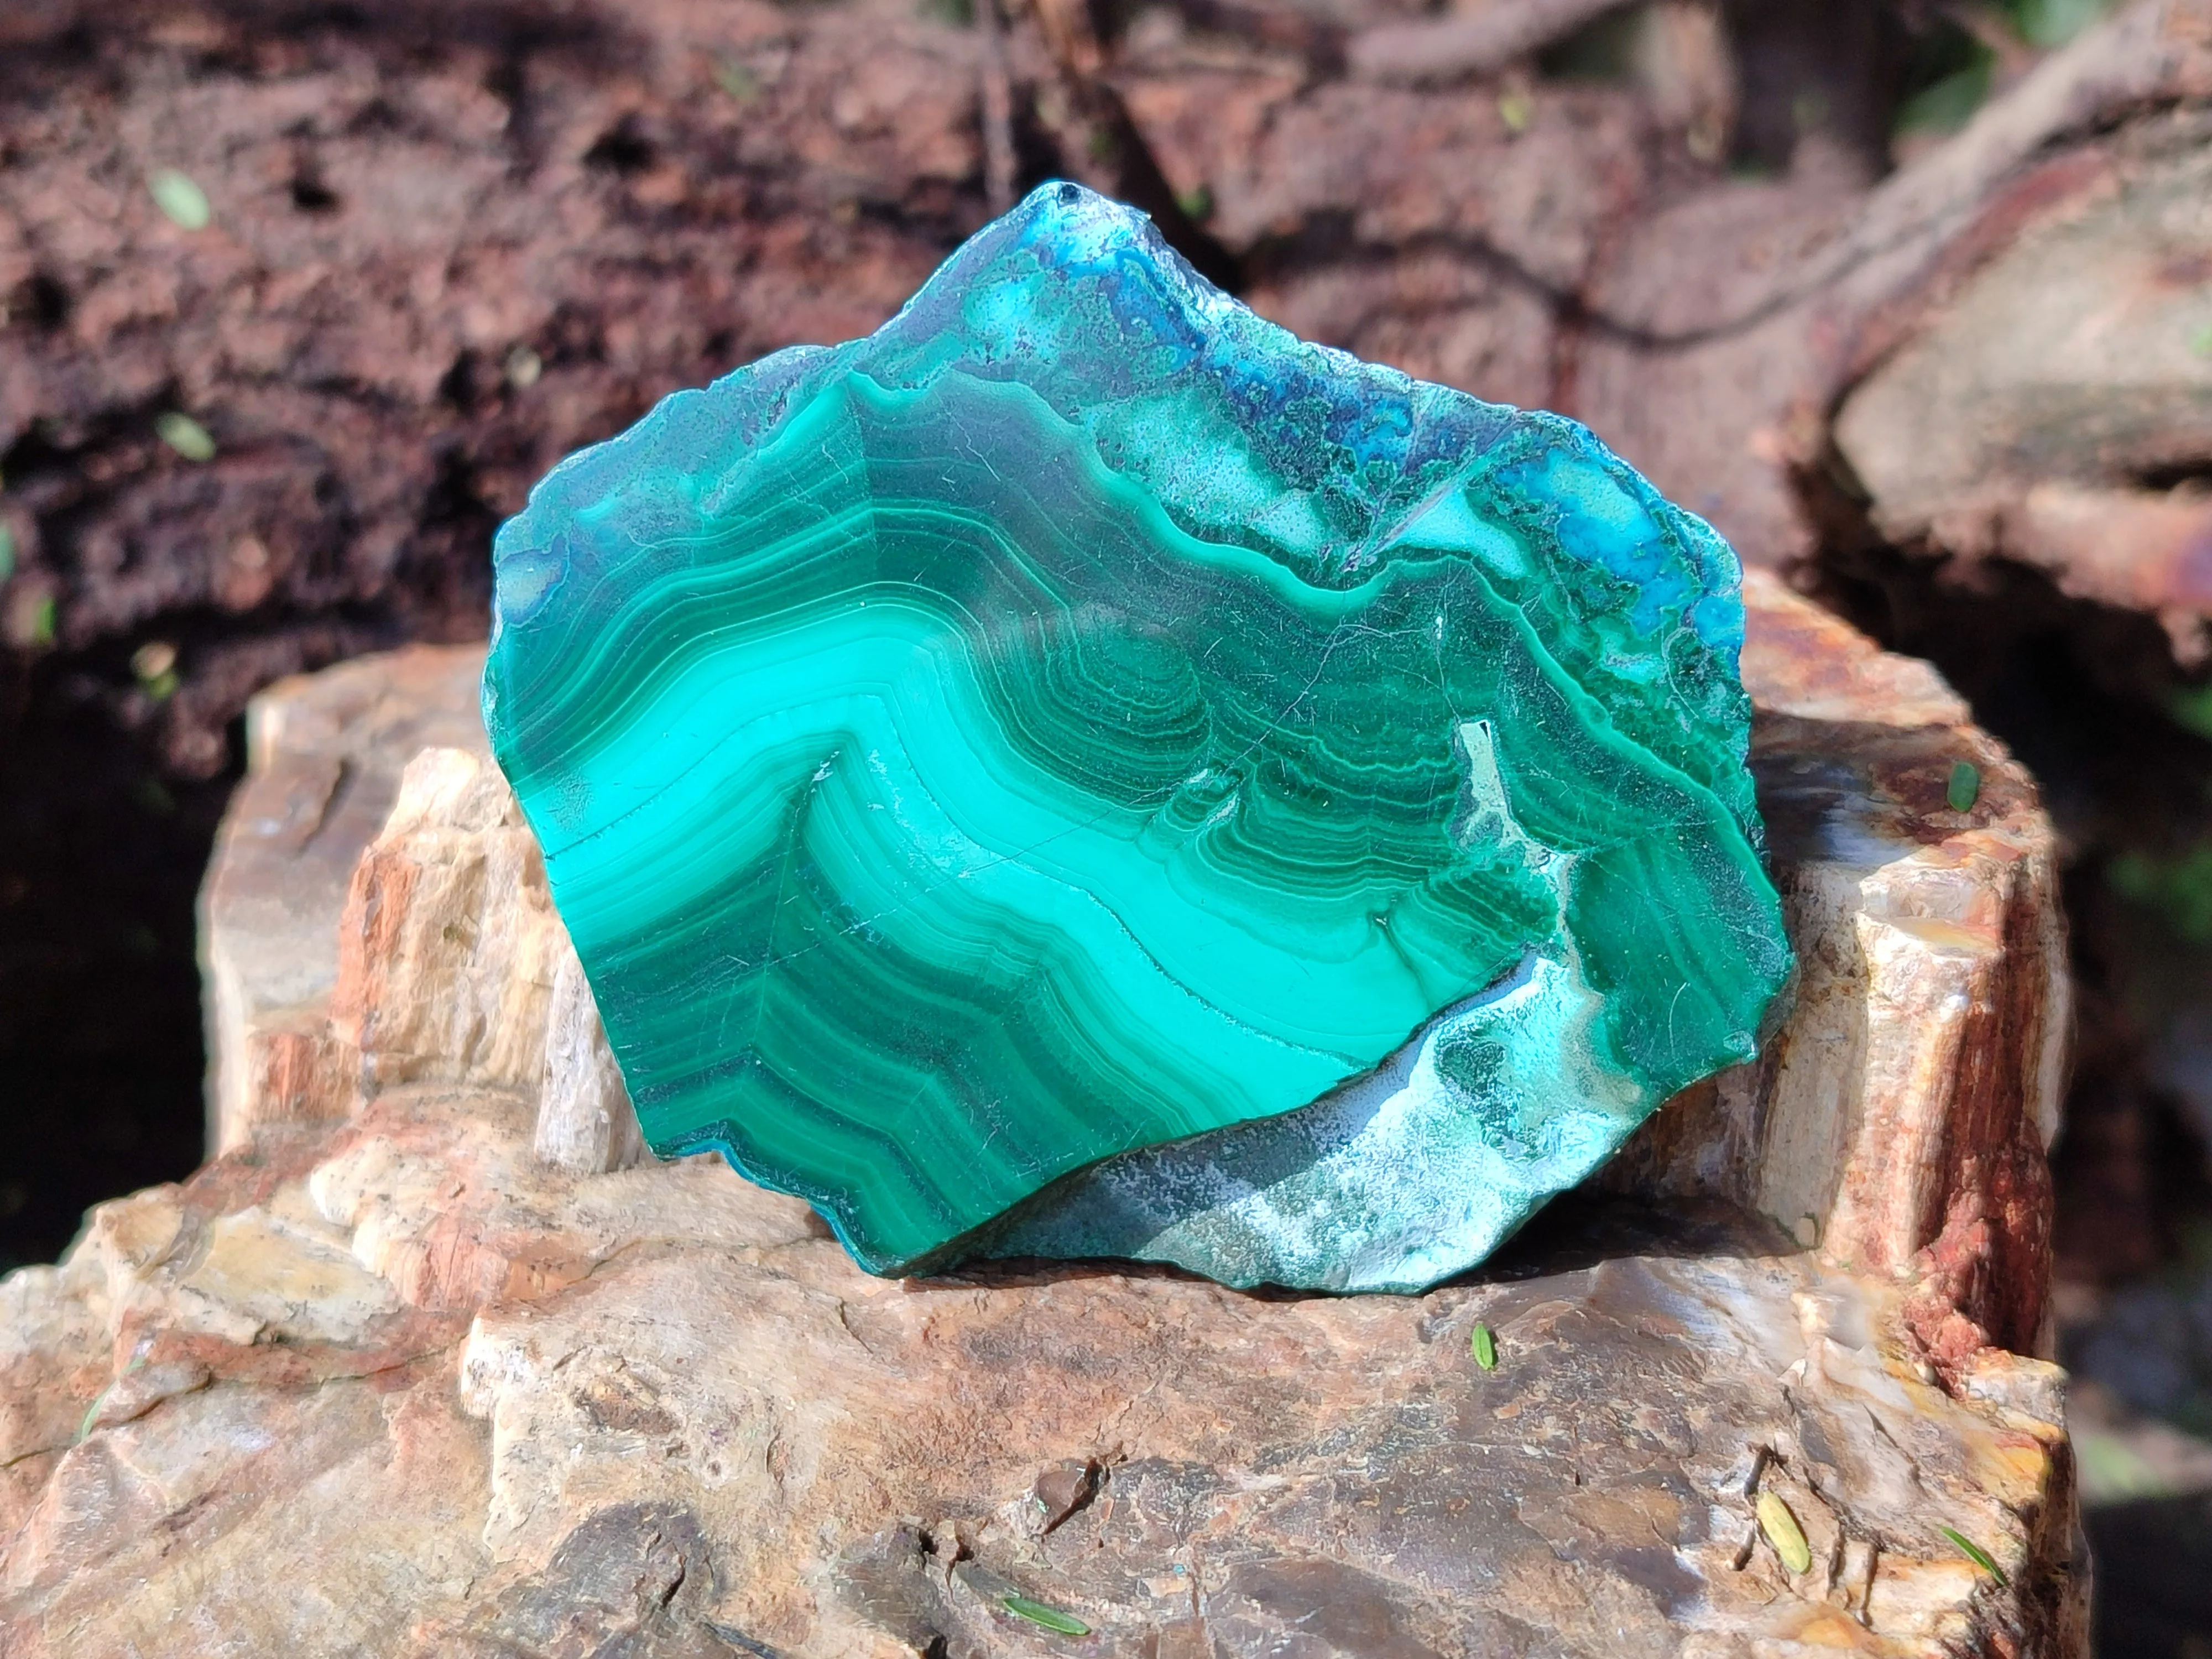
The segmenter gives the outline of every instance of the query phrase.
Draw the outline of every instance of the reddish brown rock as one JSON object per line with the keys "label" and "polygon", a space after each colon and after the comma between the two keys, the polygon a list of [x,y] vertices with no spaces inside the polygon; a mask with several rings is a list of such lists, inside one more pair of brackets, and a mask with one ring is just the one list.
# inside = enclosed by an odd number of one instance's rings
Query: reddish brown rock
{"label": "reddish brown rock", "polygon": [[2212,497],[2188,480],[2212,460],[2212,325],[2200,296],[2212,266],[2212,123],[2199,112],[2148,124],[2100,151],[2001,258],[1967,279],[1922,331],[1856,389],[1837,418],[1837,441],[1871,499],[1874,520],[1889,540],[1971,562],[2002,556],[2045,570],[2072,597],[2158,617],[2185,665],[2201,665],[2212,648]]}
{"label": "reddish brown rock", "polygon": [[[0,447],[12,454],[3,514],[19,549],[0,649],[38,653],[50,599],[54,647],[72,657],[195,617],[174,696],[113,700],[126,720],[158,729],[175,767],[203,775],[222,763],[221,726],[259,682],[382,637],[465,635],[481,626],[487,532],[555,458],[633,419],[653,398],[787,343],[848,338],[877,325],[986,212],[981,89],[1001,97],[1020,179],[1066,172],[1138,200],[1205,265],[1292,325],[1477,392],[1576,414],[1764,562],[1802,557],[1812,542],[1793,476],[1818,458],[1830,403],[2021,234],[2133,167],[2140,113],[2212,87],[2205,0],[2143,0],[2024,77],[1963,133],[1875,185],[1866,112],[1841,103],[1767,181],[1730,176],[1729,127],[1778,118],[1747,105],[1767,27],[1674,0],[1643,17],[1623,76],[1607,84],[1535,78],[1526,56],[1589,15],[1588,0],[1499,0],[1439,21],[1380,0],[1303,9],[1266,0],[1185,0],[1105,31],[1066,0],[1008,6],[1004,77],[987,76],[976,32],[874,0],[791,11],[757,1],[466,6],[465,27],[387,7],[349,27],[315,8],[142,8],[130,0],[58,0],[15,21],[0,146],[33,161],[0,180]],[[1358,66],[1392,31],[1492,32],[1504,23],[1505,58],[1420,54],[1450,85],[1382,84]],[[195,232],[166,220],[143,184],[152,167],[180,167],[209,193],[213,222]],[[155,418],[173,405],[207,427],[216,458],[193,464],[159,441]],[[1826,68],[1838,101],[1856,97],[1855,58],[1839,34]],[[1821,51],[1820,24],[1778,17],[1796,55]]]}
{"label": "reddish brown rock", "polygon": [[[69,656],[165,628],[184,636],[176,695],[118,707],[189,775],[220,769],[222,726],[260,684],[379,642],[480,636],[488,603],[488,534],[560,454],[621,428],[662,394],[797,340],[836,340],[872,329],[981,219],[974,36],[893,3],[789,11],[758,0],[653,0],[647,4],[374,6],[348,15],[279,3],[253,11],[105,0],[15,19],[0,106],[0,152],[37,161],[0,177],[0,443],[19,571],[0,598],[0,653],[43,654],[34,609],[52,599],[52,647]],[[211,204],[205,229],[171,223],[146,186],[157,167],[189,174]],[[214,439],[212,459],[190,461],[158,438],[157,416],[188,412]]]}
{"label": "reddish brown rock", "polygon": [[[1746,672],[1761,703],[1756,757],[1805,978],[1766,1060],[1669,1106],[1611,1178],[1665,1211],[1724,1201],[1797,1230],[1804,1255],[1739,1220],[1654,1237],[1583,1212],[1484,1281],[1411,1303],[1270,1302],[1169,1278],[1067,1269],[898,1290],[857,1276],[803,1213],[707,1165],[641,1166],[558,938],[522,948],[536,894],[456,874],[507,825],[465,788],[382,833],[417,749],[472,750],[465,697],[407,702],[412,657],[379,668],[383,734],[264,744],[207,894],[222,1158],[186,1185],[106,1207],[70,1260],[0,1290],[0,1644],[12,1652],[446,1651],[1033,1651],[1050,1639],[996,1606],[1007,1586],[1081,1613],[1105,1652],[1750,1651],[1780,1643],[2075,1651],[2068,1457],[2045,1368],[2043,1147],[2053,1128],[2064,1013],[2049,834],[2027,781],[1933,677],[1756,583]],[[398,635],[474,631],[483,533],[551,455],[759,349],[871,327],[982,211],[977,39],[901,9],[649,6],[468,7],[427,57],[408,8],[345,29],[315,13],[180,11],[70,46],[68,0],[13,16],[0,220],[0,418],[21,570],[0,599],[9,650],[33,654],[46,599],[72,672],[189,622],[177,695],[111,688],[186,770],[216,764],[222,722],[271,675]],[[1067,5],[1009,6],[1010,101],[1024,168],[1072,171],[1135,196],[1266,309],[1301,329],[1477,391],[1577,413],[1765,562],[1803,555],[1835,398],[1908,385],[1916,337],[1971,345],[2006,289],[2005,250],[2099,212],[2139,252],[2163,155],[2144,119],[2206,90],[2204,6],[2143,0],[1878,187],[1847,131],[1808,139],[1778,179],[1729,177],[1711,124],[1767,119],[1714,53],[1665,98],[1656,79],[1562,89],[1516,66],[1444,88],[1352,82],[1342,40],[1417,8],[1193,3],[1103,37]],[[2191,633],[2189,453],[2039,479],[2047,450],[1946,451],[1939,388],[1923,434],[1845,409],[1851,459],[1890,443],[1936,487],[1864,464],[1885,533],[1994,547]],[[1748,1532],[1750,1446],[1815,1546],[1811,1581],[1790,1577]],[[161,161],[208,185],[218,225],[196,239],[159,219],[139,182]],[[210,425],[219,458],[195,468],[149,435],[171,398]],[[2002,430],[2003,362],[1971,353],[1965,431]],[[1950,1552],[1937,1525],[1978,1538],[2012,1574],[2002,1591]],[[359,869],[351,988],[337,1004],[338,920]],[[1499,1373],[1466,1367],[1473,1319],[1499,1332]],[[1992,505],[1956,487],[1991,454],[2005,492]],[[1943,800],[1959,760],[1983,775],[1969,811]],[[441,950],[460,916],[493,950]]]}

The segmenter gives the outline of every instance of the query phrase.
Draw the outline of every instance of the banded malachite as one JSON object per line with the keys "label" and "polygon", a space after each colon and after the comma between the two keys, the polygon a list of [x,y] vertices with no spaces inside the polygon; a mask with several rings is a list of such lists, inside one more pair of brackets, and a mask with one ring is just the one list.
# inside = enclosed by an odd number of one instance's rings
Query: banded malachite
{"label": "banded malachite", "polygon": [[1553,1192],[1583,1177],[1667,1093],[1749,1054],[1789,961],[1747,775],[1737,563],[1724,544],[1567,420],[1492,405],[1293,338],[1206,284],[1131,210],[1062,183],[1045,186],[970,240],[875,335],[832,349],[794,348],[663,402],[629,432],[562,463],[500,533],[486,722],[532,823],[650,1142],[664,1155],[719,1148],[750,1177],[811,1200],[869,1269],[908,1273],[979,1252],[1150,1255],[1243,1283],[1403,1289],[1469,1266]]}

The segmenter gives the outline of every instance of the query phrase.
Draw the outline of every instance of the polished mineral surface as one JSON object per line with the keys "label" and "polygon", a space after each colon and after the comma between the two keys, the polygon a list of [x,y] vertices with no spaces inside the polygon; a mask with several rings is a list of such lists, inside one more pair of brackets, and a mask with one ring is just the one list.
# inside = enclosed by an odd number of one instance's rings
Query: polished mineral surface
{"label": "polished mineral surface", "polygon": [[664,1154],[719,1147],[750,1176],[814,1203],[865,1266],[908,1272],[969,1252],[1151,1255],[1237,1282],[1403,1289],[1459,1271],[1603,1158],[1661,1099],[1753,1050],[1790,960],[1750,792],[1735,557],[1571,422],[1495,406],[1297,341],[1204,283],[1136,214],[1071,185],[1053,185],[975,237],[876,335],[833,349],[797,348],[664,403],[628,434],[563,463],[501,534],[486,721],[531,823],[649,1139]]}

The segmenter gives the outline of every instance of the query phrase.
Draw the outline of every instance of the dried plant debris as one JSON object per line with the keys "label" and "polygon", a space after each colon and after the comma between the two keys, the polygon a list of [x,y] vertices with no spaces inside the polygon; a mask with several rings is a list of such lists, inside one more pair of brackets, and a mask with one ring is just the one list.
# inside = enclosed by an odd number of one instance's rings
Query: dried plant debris
{"label": "dried plant debris", "polygon": [[1762,1491],[1757,1498],[1756,1509],[1761,1530],[1786,1568],[1795,1575],[1808,1571],[1812,1564],[1811,1550],[1804,1532],[1786,1503],[1776,1493]]}

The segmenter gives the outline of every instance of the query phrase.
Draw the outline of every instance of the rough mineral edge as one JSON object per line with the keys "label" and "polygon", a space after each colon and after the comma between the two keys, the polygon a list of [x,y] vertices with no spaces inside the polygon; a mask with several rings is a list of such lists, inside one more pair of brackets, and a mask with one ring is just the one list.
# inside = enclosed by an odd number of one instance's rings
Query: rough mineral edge
{"label": "rough mineral edge", "polygon": [[398,1081],[438,1080],[519,1091],[538,1097],[538,1155],[580,1174],[624,1167],[646,1156],[635,1117],[574,951],[551,908],[535,842],[489,763],[474,702],[483,665],[481,647],[416,647],[276,684],[254,701],[249,717],[249,773],[222,828],[200,901],[210,1041],[210,1154],[247,1146],[260,1128],[343,1117],[367,1097]]}

